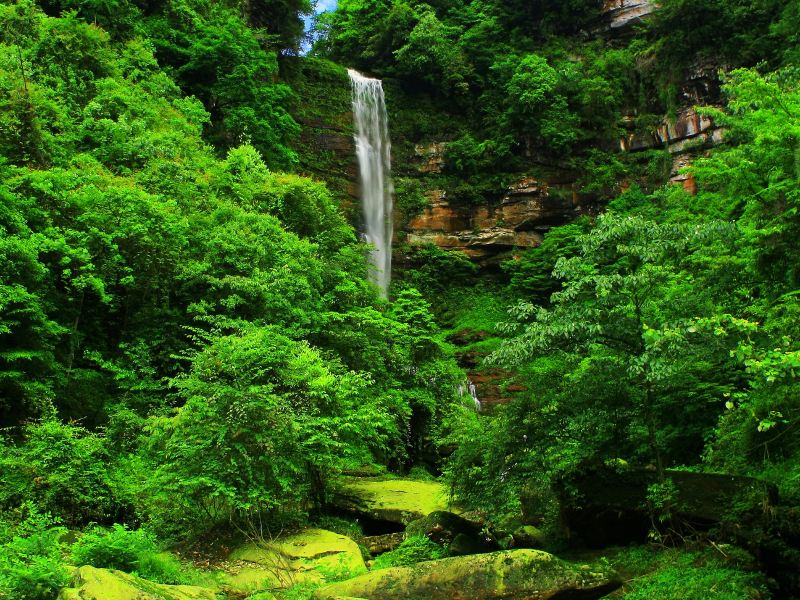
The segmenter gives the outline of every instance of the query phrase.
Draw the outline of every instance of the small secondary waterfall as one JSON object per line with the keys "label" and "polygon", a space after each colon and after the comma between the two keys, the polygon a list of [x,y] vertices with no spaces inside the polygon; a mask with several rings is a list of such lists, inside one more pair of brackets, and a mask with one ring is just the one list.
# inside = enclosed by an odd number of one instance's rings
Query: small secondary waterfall
{"label": "small secondary waterfall", "polygon": [[471,380],[467,380],[466,384],[463,383],[458,385],[457,389],[459,396],[463,398],[465,392],[469,392],[469,394],[472,399],[476,412],[481,412],[482,406],[477,393],[477,387]]}
{"label": "small secondary waterfall", "polygon": [[353,70],[348,70],[352,87],[352,100],[355,130],[354,135],[361,182],[361,196],[364,218],[366,241],[374,247],[370,259],[370,278],[380,289],[385,298],[391,278],[391,246],[393,234],[392,212],[393,208],[393,187],[391,179],[391,147],[383,88],[380,80],[368,78]]}

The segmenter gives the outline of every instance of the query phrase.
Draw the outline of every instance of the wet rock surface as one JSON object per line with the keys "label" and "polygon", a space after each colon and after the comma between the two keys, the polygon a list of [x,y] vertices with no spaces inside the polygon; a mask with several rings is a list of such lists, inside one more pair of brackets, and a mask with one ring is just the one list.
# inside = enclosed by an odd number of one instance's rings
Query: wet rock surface
{"label": "wet rock surface", "polygon": [[[434,190],[429,193],[429,205],[418,215],[411,219],[406,227],[407,239],[409,243],[418,245],[432,243],[444,249],[460,250],[479,263],[488,264],[497,256],[517,248],[521,249],[539,246],[546,231],[553,227],[573,220],[580,211],[578,196],[570,185],[553,185],[526,176],[512,183],[501,198],[494,204],[469,207],[454,207],[449,203],[446,190]],[[431,162],[425,162],[421,168],[429,168]]]}
{"label": "wet rock surface", "polygon": [[616,36],[629,34],[633,32],[634,27],[641,24],[652,15],[656,8],[655,3],[649,0],[604,0],[601,12],[601,20],[595,31],[599,33]]}
{"label": "wet rock surface", "polygon": [[362,542],[373,557],[383,553],[391,551],[400,546],[406,537],[406,532],[396,532],[387,534],[363,537]]}

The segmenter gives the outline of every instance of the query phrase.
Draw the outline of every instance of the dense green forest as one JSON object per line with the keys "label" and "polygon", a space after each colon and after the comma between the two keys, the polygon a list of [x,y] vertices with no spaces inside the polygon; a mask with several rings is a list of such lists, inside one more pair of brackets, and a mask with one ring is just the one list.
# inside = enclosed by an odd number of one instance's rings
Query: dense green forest
{"label": "dense green forest", "polygon": [[[340,0],[336,10],[319,14],[308,0],[3,0],[0,4],[0,572],[0,599],[97,598],[415,598],[584,597],[765,599],[800,597],[800,4],[795,0],[665,0],[621,32],[604,26],[608,5],[595,0]],[[318,133],[337,128],[351,136],[347,66],[384,80],[393,145],[396,192],[395,276],[387,300],[369,280],[350,154],[320,143]],[[520,178],[567,181],[580,207],[547,229],[535,247],[507,249],[488,266],[448,247],[416,243],[405,228],[441,189],[463,215],[491,205]],[[682,164],[661,140],[637,151],[625,143],[690,110],[715,129],[681,147]],[[479,412],[464,389],[469,369],[500,374],[504,403]],[[418,589],[430,559],[439,573],[486,574],[484,581]],[[414,153],[433,142],[443,148],[440,168],[421,175]],[[511,567],[487,562],[496,550]],[[555,587],[547,597],[524,586]],[[371,484],[378,498],[356,499]]]}

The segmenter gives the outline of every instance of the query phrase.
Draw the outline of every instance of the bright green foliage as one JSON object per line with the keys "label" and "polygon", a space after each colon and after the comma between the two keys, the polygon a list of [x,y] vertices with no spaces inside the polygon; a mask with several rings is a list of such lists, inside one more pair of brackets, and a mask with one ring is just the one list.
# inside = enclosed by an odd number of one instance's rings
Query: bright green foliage
{"label": "bright green foliage", "polygon": [[262,328],[218,339],[194,358],[191,372],[174,382],[186,402],[177,416],[155,424],[154,443],[159,452],[170,458],[160,473],[158,484],[171,500],[183,501],[173,509],[189,523],[203,513],[213,520],[235,515],[243,521],[277,509],[303,508],[305,499],[321,499],[326,479],[338,470],[344,457],[359,447],[379,446],[386,435],[396,434],[392,417],[378,405],[359,400],[369,383],[353,373],[334,373],[315,349],[284,337],[273,328]]}
{"label": "bright green foliage", "polygon": [[568,99],[560,89],[560,74],[542,57],[531,53],[519,61],[505,87],[510,107],[511,126],[537,138],[557,152],[561,151],[574,143],[577,138],[577,116],[569,110]]}
{"label": "bright green foliage", "polygon": [[[347,465],[390,461],[396,468],[416,459],[461,376],[424,301],[410,290],[391,312],[367,279],[364,251],[330,191],[318,181],[272,169],[296,162],[287,145],[299,128],[288,115],[289,88],[277,82],[278,61],[273,49],[287,29],[274,20],[266,44],[233,7],[187,2],[118,6],[120,22],[107,30],[85,20],[94,9],[85,3],[59,17],[48,16],[30,1],[0,7],[0,85],[7,92],[0,103],[0,415],[9,442],[0,452],[3,474],[0,507],[10,511],[28,499],[76,527],[90,522],[147,522],[160,534],[186,538],[228,519],[238,526],[288,510],[304,511],[324,502],[328,477]],[[274,9],[293,21],[305,3],[266,2],[249,9]],[[152,575],[164,581],[180,570],[150,553]]]}
{"label": "bright green foliage", "polygon": [[444,92],[463,93],[468,90],[470,71],[466,58],[454,42],[459,30],[445,25],[438,19],[432,10],[421,15],[417,24],[410,33],[406,44],[394,52],[397,62],[399,74],[416,77],[434,86],[439,86]]}
{"label": "bright green foliage", "polygon": [[[697,380],[714,381],[721,365],[727,361],[729,332],[751,327],[746,322],[715,313],[709,299],[695,292],[695,276],[681,268],[681,258],[703,248],[716,237],[736,235],[722,226],[689,230],[673,225],[661,226],[634,218],[619,218],[609,215],[600,219],[596,228],[582,241],[582,256],[559,260],[553,273],[565,282],[563,289],[552,296],[552,310],[536,309],[530,305],[520,305],[511,313],[521,322],[530,322],[496,352],[493,359],[503,365],[519,365],[544,353],[563,352],[573,360],[580,360],[569,382],[573,396],[583,389],[597,397],[597,381],[606,380],[613,396],[602,398],[602,411],[616,411],[618,427],[631,419],[626,437],[639,447],[649,446],[650,456],[661,464],[664,447],[685,447],[686,441],[677,442],[689,431],[679,426],[666,426],[678,401],[684,413],[692,413],[696,426],[712,389],[689,391]],[[618,448],[621,441],[618,437],[611,444]],[[698,408],[690,410],[693,401]],[[724,389],[724,380],[717,383]]]}
{"label": "bright green foliage", "polygon": [[[580,239],[580,255],[558,260],[553,274],[563,281],[561,291],[553,293],[549,310],[524,302],[510,311],[516,322],[503,327],[510,336],[490,358],[498,365],[522,369],[522,379],[532,391],[508,407],[498,420],[485,426],[470,419],[453,429],[454,440],[462,441],[447,468],[459,494],[496,503],[504,487],[523,488],[533,473],[547,478],[575,468],[590,459],[623,457],[627,460],[652,461],[659,469],[697,457],[719,414],[720,397],[732,390],[738,378],[730,353],[740,335],[755,328],[750,322],[717,312],[713,299],[702,294],[701,273],[693,273],[692,253],[704,254],[716,239],[735,238],[735,231],[723,225],[687,228],[608,214],[599,219],[596,228]],[[487,437],[495,441],[489,446],[478,441]],[[500,481],[493,474],[504,473]]]}
{"label": "bright green foliage", "polygon": [[377,570],[394,567],[407,566],[420,562],[442,558],[446,555],[446,549],[423,535],[407,537],[398,548],[380,555],[375,559],[372,569]]}
{"label": "bright green foliage", "polygon": [[100,568],[113,569],[134,573],[150,581],[171,585],[191,583],[191,569],[187,570],[172,554],[161,552],[154,536],[143,529],[131,530],[121,524],[114,524],[111,528],[93,527],[84,532],[71,548],[71,561],[78,566],[88,565]]}
{"label": "bright green foliage", "polygon": [[241,9],[247,11],[249,24],[253,27],[266,30],[270,35],[268,45],[277,49],[298,50],[300,39],[303,33],[303,25],[302,16],[310,14],[313,3],[309,0],[257,0],[238,3]]}
{"label": "bright green foliage", "polygon": [[109,529],[95,527],[86,531],[72,547],[72,558],[76,565],[88,565],[100,568],[105,568],[121,570],[129,572],[138,570],[140,559],[143,555],[154,553],[158,550],[154,537],[144,530],[131,530],[119,524],[115,524]]}
{"label": "bright green foliage", "polygon": [[[65,581],[58,523],[117,525],[85,531],[71,552],[74,561],[123,568],[168,584],[187,580],[177,558],[159,553],[152,531],[164,539],[202,538],[215,528],[249,533],[295,522],[325,507],[332,475],[366,464],[397,470],[442,468],[459,500],[501,516],[520,511],[520,495],[534,490],[552,526],[558,519],[550,484],[561,475],[599,461],[691,467],[762,476],[779,483],[784,499],[800,499],[800,466],[798,206],[800,183],[796,1],[665,0],[653,19],[610,44],[597,36],[599,1],[342,0],[339,10],[319,19],[316,52],[384,79],[398,169],[398,204],[407,220],[420,212],[438,189],[455,210],[498,202],[513,181],[530,176],[548,187],[551,200],[577,203],[589,213],[624,189],[604,215],[549,229],[540,247],[524,252],[490,283],[476,284],[472,261],[432,246],[408,249],[388,303],[366,279],[365,250],[337,203],[347,195],[349,163],[329,141],[350,131],[349,90],[343,66],[296,56],[306,0],[255,0],[251,2],[22,0],[0,5],[0,416],[5,443],[0,452],[0,596],[50,598]],[[620,137],[652,131],[677,100],[717,91],[707,60],[735,68],[721,78],[723,96],[704,112],[725,128],[723,143],[697,156],[691,168],[698,194],[660,185],[673,173],[673,156],[665,149],[618,154]],[[696,554],[677,557],[629,587],[631,597],[739,597],[761,583],[729,564]],[[518,398],[489,417],[463,408],[454,390],[465,380],[440,325],[447,325],[466,362],[492,351],[492,367],[508,368]],[[440,555],[429,539],[412,538],[377,564],[406,564]],[[676,492],[666,478],[650,488],[650,501],[659,514],[669,515]],[[444,147],[442,169],[419,178],[415,154]],[[280,170],[299,166],[336,186]],[[449,460],[436,464],[437,446]]]}
{"label": "bright green foliage", "polygon": [[68,524],[78,524],[85,520],[102,521],[114,516],[118,507],[114,498],[108,468],[109,457],[104,439],[73,425],[65,425],[53,419],[40,424],[28,426],[25,431],[25,443],[18,446],[7,444],[0,451],[0,464],[3,475],[3,485],[0,489],[0,508],[10,509],[29,501],[44,510],[60,517]]}
{"label": "bright green foliage", "polygon": [[18,514],[0,520],[0,596],[24,600],[51,600],[68,581],[69,575],[61,561],[62,547],[60,540],[66,531],[50,515],[37,512],[33,504],[28,502]]}
{"label": "bright green foliage", "polygon": [[407,223],[422,212],[428,205],[428,199],[420,182],[414,179],[408,178],[394,178],[395,194],[395,205],[402,215],[405,222]]}
{"label": "bright green foliage", "polygon": [[400,274],[404,281],[421,291],[429,300],[433,301],[432,308],[439,311],[444,303],[440,302],[441,294],[454,287],[460,288],[469,284],[477,271],[476,266],[461,253],[445,251],[433,244],[411,246],[407,250],[407,257],[413,267]]}
{"label": "bright green foliage", "polygon": [[324,184],[291,174],[270,172],[258,152],[253,146],[245,145],[231,150],[228,154],[214,187],[222,194],[236,199],[237,205],[250,211],[269,213],[278,218],[284,228],[319,245],[327,253],[332,253],[342,247],[353,243],[354,238],[352,230],[343,217],[330,193]]}
{"label": "bright green foliage", "polygon": [[729,139],[733,146],[699,162],[695,171],[703,182],[704,195],[735,200],[727,206],[755,235],[755,267],[769,285],[775,285],[778,292],[792,291],[800,287],[800,275],[795,258],[798,253],[798,209],[800,205],[800,159],[797,148],[797,140],[800,135],[800,76],[796,69],[787,69],[764,77],[751,70],[733,71],[724,87],[729,97],[728,111],[710,111],[721,124],[730,128]]}
{"label": "bright green foliage", "polygon": [[[712,113],[728,127],[725,144],[693,166],[699,189],[695,197],[671,186],[649,196],[636,187],[620,197],[586,234],[575,238],[577,224],[553,230],[544,245],[509,266],[516,287],[538,303],[523,302],[510,311],[514,321],[503,328],[508,338],[491,357],[498,365],[516,368],[519,382],[530,390],[488,422],[454,413],[445,445],[457,447],[445,470],[457,493],[469,504],[515,510],[515,495],[535,481],[546,482],[581,465],[614,458],[662,467],[702,462],[715,470],[765,476],[778,483],[785,498],[798,498],[798,479],[785,474],[796,467],[800,440],[797,434],[797,305],[795,207],[797,184],[796,78],[790,69],[764,77],[752,71],[734,71],[725,86],[730,99],[728,109]],[[541,296],[556,278],[562,281],[545,309]],[[663,501],[665,489],[654,490]],[[553,264],[553,281],[546,273]]]}
{"label": "bright green foliage", "polygon": [[589,224],[587,220],[581,220],[576,223],[555,228],[548,233],[540,247],[526,251],[519,259],[506,262],[503,267],[511,275],[511,287],[514,291],[524,297],[532,297],[542,302],[546,302],[554,291],[558,290],[560,286],[552,274],[557,261],[562,258],[567,258],[578,255],[580,249],[579,236],[586,232]]}
{"label": "bright green foliage", "polygon": [[762,576],[747,569],[748,557],[745,552],[727,547],[725,556],[714,550],[688,552],[680,550],[659,550],[652,548],[636,548],[621,552],[613,558],[613,563],[624,571],[638,576],[625,585],[625,597],[637,600],[678,600],[686,598],[705,598],[723,600],[752,600],[769,596]]}
{"label": "bright green foliage", "polygon": [[[776,53],[782,46],[770,30],[792,3],[785,0],[760,0],[756,1],[730,0],[668,0],[661,3],[659,11],[655,14],[652,30],[659,67],[666,68],[668,73],[683,75],[678,69],[685,68],[693,61],[699,60],[730,61],[739,66],[751,66],[761,61],[775,59]],[[704,15],[702,22],[689,26],[686,20],[687,14],[696,14],[700,10]]]}
{"label": "bright green foliage", "polygon": [[499,196],[510,180],[509,173],[518,173],[530,167],[529,157],[545,155],[544,165],[557,158],[583,170],[584,140],[609,142],[617,136],[617,121],[625,103],[636,103],[638,92],[634,54],[626,48],[610,49],[599,43],[580,44],[554,37],[544,44],[542,37],[590,26],[599,7],[595,1],[511,3],[498,1],[427,3],[406,0],[341,2],[336,12],[324,16],[316,52],[382,77],[400,79],[400,91],[387,86],[394,133],[401,131],[399,142],[447,141],[446,186],[449,202],[480,204]]}

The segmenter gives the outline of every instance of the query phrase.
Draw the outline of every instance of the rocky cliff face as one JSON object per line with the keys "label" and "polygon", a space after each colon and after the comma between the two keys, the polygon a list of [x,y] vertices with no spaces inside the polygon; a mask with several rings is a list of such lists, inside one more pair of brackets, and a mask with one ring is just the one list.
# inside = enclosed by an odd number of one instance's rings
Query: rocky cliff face
{"label": "rocky cliff face", "polygon": [[716,126],[711,118],[698,112],[694,107],[682,109],[674,119],[665,118],[656,126],[649,128],[636,128],[634,115],[626,117],[623,123],[628,131],[620,140],[620,150],[624,152],[636,152],[657,149],[666,149],[672,157],[671,182],[682,185],[690,193],[696,193],[696,184],[693,177],[683,171],[692,161],[694,157],[711,147],[722,142],[724,137],[724,129]]}
{"label": "rocky cliff face", "polygon": [[655,9],[655,4],[648,0],[604,0],[602,9],[600,22],[594,32],[615,36],[627,34],[637,25],[641,24],[644,20],[651,16]]}
{"label": "rocky cliff face", "polygon": [[[461,251],[483,266],[492,266],[515,250],[538,246],[549,228],[574,220],[579,215],[593,212],[597,209],[591,196],[580,194],[576,183],[567,181],[542,181],[528,176],[514,181],[494,202],[478,206],[455,206],[450,203],[447,190],[437,189],[428,193],[429,204],[421,213],[408,220],[405,230],[410,244],[432,243],[444,249]],[[625,132],[619,142],[620,152],[633,153],[664,148],[673,156],[671,181],[694,193],[695,185],[693,179],[682,171],[698,153],[722,141],[724,131],[714,125],[710,117],[702,115],[693,108],[685,108],[674,119],[664,118],[661,122],[649,127],[639,126],[634,115],[627,116],[622,123]],[[416,147],[415,165],[420,178],[441,173],[444,165],[445,143],[434,143]]]}
{"label": "rocky cliff face", "polygon": [[[448,200],[448,191],[439,189],[428,192],[429,204],[421,213],[410,219],[405,229],[410,244],[432,243],[442,248],[462,251],[474,260],[484,265],[491,264],[502,255],[516,248],[521,249],[538,246],[549,228],[573,220],[583,209],[574,185],[547,182],[528,177],[515,181],[496,202],[478,206],[452,206]],[[444,164],[444,144],[436,143],[417,147],[417,170],[421,176],[440,173]]]}
{"label": "rocky cliff face", "polygon": [[[453,201],[453,191],[446,188],[453,179],[446,174],[446,142],[436,141],[414,146],[413,141],[400,136],[394,166],[396,171],[420,184],[428,203],[415,214],[395,214],[396,241],[419,245],[432,243],[444,249],[461,251],[482,267],[493,268],[516,251],[538,246],[549,228],[574,220],[580,214],[592,214],[599,209],[593,197],[581,193],[571,173],[550,170],[547,177],[520,176],[494,197],[477,205]],[[342,200],[344,207],[356,225],[361,219],[350,107],[350,88],[345,70],[332,63],[304,61],[293,85],[301,97],[295,117],[303,126],[299,147],[302,172],[325,180]],[[699,113],[692,106],[719,102],[717,65],[697,64],[691,71],[682,87],[684,106],[674,117],[644,124],[637,114],[628,115],[620,122],[619,151],[632,154],[665,148],[672,157],[671,181],[695,192],[695,182],[681,170],[696,156],[723,139],[724,131],[716,127],[710,118]],[[653,13],[655,4],[646,0],[605,0],[601,20],[593,33],[609,38],[622,37]]]}

